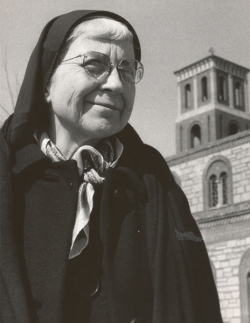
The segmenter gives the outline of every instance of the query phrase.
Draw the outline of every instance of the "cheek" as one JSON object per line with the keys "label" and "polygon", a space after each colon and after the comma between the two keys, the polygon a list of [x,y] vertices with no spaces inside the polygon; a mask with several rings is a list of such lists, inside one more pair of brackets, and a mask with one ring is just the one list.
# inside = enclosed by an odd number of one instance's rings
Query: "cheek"
{"label": "cheek", "polygon": [[56,109],[59,104],[60,108],[67,107],[71,107],[77,109],[78,105],[81,106],[84,98],[88,93],[94,90],[97,86],[94,82],[84,75],[80,68],[73,73],[69,73],[66,75],[63,73],[59,73],[53,76],[49,91],[50,93],[50,98],[52,106]]}
{"label": "cheek", "polygon": [[131,113],[133,109],[135,97],[135,88],[131,89],[127,92],[124,93],[124,97],[126,109],[127,114],[131,114]]}
{"label": "cheek", "polygon": [[67,121],[71,121],[79,119],[79,114],[78,110],[81,110],[77,107],[79,106],[78,101],[79,101],[78,97],[77,89],[74,85],[70,84],[66,85],[67,84],[54,84],[54,86],[51,86],[50,93],[51,101],[50,103],[51,109],[56,116],[61,120]]}
{"label": "cheek", "polygon": [[127,123],[130,118],[130,117],[132,113],[134,103],[135,95],[135,91],[133,90],[134,91],[130,91],[126,97],[124,98],[125,102],[125,108],[122,115],[121,122],[123,125]]}

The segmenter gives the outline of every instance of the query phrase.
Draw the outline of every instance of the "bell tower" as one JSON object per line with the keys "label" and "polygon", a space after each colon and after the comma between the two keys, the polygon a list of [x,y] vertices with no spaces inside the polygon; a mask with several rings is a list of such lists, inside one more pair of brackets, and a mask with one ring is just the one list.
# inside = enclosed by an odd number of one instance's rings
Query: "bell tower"
{"label": "bell tower", "polygon": [[210,55],[173,73],[177,76],[178,92],[178,113],[176,123],[176,140],[177,154],[183,152],[203,146],[209,143],[245,130],[250,129],[250,113],[248,99],[247,75],[250,70],[237,64],[228,61],[215,55],[213,49],[209,49]]}

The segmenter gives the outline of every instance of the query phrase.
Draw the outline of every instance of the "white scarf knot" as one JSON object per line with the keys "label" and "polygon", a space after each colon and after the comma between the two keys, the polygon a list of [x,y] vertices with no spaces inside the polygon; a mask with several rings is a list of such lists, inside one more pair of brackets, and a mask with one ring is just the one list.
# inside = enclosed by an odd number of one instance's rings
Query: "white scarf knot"
{"label": "white scarf knot", "polygon": [[[89,240],[89,221],[93,206],[94,187],[104,183],[106,170],[110,167],[115,167],[115,166],[123,151],[123,146],[117,138],[116,141],[116,152],[118,156],[114,162],[115,155],[113,147],[108,139],[104,139],[97,145],[96,149],[91,146],[85,145],[79,148],[74,154],[71,159],[76,160],[79,175],[83,182],[81,184],[78,191],[78,199],[75,223],[72,236],[72,241],[69,255],[69,259],[73,258],[79,255],[88,244]],[[55,162],[66,161],[66,159],[56,145],[51,141],[46,132],[44,132],[40,138],[40,145],[42,152]]]}

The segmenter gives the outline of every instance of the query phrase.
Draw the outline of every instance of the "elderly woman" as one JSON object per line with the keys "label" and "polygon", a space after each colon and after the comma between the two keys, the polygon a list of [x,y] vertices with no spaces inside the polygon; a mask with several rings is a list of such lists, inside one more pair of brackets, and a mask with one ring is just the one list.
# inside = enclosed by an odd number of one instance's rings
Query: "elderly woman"
{"label": "elderly woman", "polygon": [[113,13],[102,11],[75,11],[56,18],[47,24],[30,59],[14,113],[6,122],[1,134],[1,322],[44,323],[140,323],[217,323],[222,322],[217,295],[206,250],[198,229],[190,213],[186,198],[174,180],[164,160],[158,152],[148,145],[144,144],[128,122],[133,108],[136,84],[142,79],[143,73],[139,40],[132,26],[123,18]]}

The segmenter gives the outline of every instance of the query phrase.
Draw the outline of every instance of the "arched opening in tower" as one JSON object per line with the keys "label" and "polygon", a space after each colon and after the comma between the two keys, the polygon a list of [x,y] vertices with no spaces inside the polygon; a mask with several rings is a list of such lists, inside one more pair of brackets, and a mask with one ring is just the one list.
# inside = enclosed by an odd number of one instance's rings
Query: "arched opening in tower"
{"label": "arched opening in tower", "polygon": [[205,102],[208,98],[207,83],[207,77],[203,77],[201,80],[202,96],[202,102]]}
{"label": "arched opening in tower", "polygon": [[229,137],[231,135],[233,135],[239,132],[239,127],[237,123],[235,122],[231,122],[230,124],[229,122],[228,133]]}
{"label": "arched opening in tower", "polygon": [[194,125],[191,129],[191,134],[190,132],[191,138],[191,148],[195,148],[201,145],[201,130],[200,126],[196,124],[197,125]]}
{"label": "arched opening in tower", "polygon": [[186,84],[185,89],[185,108],[187,109],[191,107],[191,86],[190,84]]}

